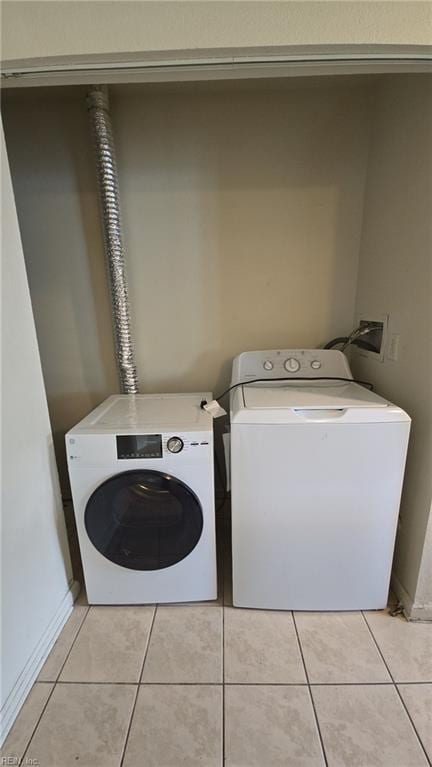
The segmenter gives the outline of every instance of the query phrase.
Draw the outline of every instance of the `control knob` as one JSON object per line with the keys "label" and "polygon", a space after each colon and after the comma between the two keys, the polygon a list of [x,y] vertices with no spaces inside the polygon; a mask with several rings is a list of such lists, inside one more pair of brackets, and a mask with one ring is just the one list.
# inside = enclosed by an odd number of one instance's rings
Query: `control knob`
{"label": "control knob", "polygon": [[291,373],[295,373],[299,371],[300,367],[300,365],[299,361],[295,358],[289,358],[285,361],[284,366],[287,371]]}
{"label": "control knob", "polygon": [[168,450],[172,453],[178,453],[183,449],[184,445],[183,441],[180,437],[174,436],[167,441],[167,446]]}
{"label": "control knob", "polygon": [[321,368],[321,362],[318,360],[313,360],[311,363],[311,368],[315,370],[317,370]]}
{"label": "control knob", "polygon": [[267,371],[271,371],[273,368],[274,367],[272,362],[270,361],[272,360],[265,360],[263,364],[264,369]]}

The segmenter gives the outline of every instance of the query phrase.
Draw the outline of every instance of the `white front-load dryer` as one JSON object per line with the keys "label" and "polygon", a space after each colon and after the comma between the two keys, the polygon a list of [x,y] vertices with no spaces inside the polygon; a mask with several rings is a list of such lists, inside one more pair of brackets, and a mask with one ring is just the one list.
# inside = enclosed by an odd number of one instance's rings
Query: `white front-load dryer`
{"label": "white front-load dryer", "polygon": [[66,435],[67,458],[87,595],[90,604],[134,604],[212,600],[217,597],[213,455],[213,426],[211,416],[200,408],[201,400],[212,398],[210,393],[193,394],[141,395],[112,395]]}

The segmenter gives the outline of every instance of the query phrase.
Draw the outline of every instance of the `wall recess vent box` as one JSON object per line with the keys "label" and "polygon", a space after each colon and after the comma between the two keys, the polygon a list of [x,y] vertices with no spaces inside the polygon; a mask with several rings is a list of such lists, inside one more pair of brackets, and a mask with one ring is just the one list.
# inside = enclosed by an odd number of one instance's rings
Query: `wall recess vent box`
{"label": "wall recess vent box", "polygon": [[358,325],[360,326],[372,324],[377,326],[376,329],[364,336],[362,339],[375,348],[371,349],[364,349],[357,347],[360,356],[366,356],[381,362],[384,360],[385,351],[387,342],[388,326],[389,317],[387,314],[377,315],[366,313],[358,316]]}

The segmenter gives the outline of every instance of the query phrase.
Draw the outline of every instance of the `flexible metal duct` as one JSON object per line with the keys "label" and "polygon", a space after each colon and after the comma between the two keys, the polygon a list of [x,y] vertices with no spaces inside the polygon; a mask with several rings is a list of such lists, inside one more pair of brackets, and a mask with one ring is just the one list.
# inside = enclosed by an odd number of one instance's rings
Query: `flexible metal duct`
{"label": "flexible metal duct", "polygon": [[108,93],[106,86],[94,86],[87,95],[87,103],[94,141],[105,248],[112,304],[113,322],[118,367],[122,392],[129,394],[138,394],[138,383],[134,347],[131,335],[129,302],[124,257],[119,199],[118,176],[109,108]]}

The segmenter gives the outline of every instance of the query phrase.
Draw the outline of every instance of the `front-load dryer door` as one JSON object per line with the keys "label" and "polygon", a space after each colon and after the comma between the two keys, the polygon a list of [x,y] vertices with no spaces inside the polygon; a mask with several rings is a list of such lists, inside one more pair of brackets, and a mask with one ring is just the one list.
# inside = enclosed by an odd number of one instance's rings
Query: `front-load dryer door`
{"label": "front-load dryer door", "polygon": [[87,503],[84,520],[88,536],[98,551],[109,560],[122,567],[135,570],[157,570],[169,567],[184,559],[196,546],[201,536],[203,527],[203,514],[199,500],[186,484],[172,476],[154,470],[133,470],[118,474],[107,480],[96,489]]}

